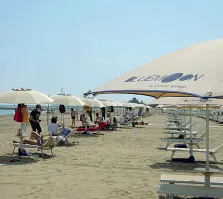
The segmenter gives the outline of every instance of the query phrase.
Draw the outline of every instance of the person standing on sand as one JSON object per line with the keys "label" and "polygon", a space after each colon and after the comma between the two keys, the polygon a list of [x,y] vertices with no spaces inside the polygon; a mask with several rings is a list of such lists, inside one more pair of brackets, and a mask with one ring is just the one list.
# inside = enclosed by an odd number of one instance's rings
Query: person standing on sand
{"label": "person standing on sand", "polygon": [[27,126],[30,125],[29,120],[28,112],[27,105],[23,104],[21,104],[21,108],[22,120],[21,126],[22,134],[27,132]]}
{"label": "person standing on sand", "polygon": [[72,125],[70,126],[75,127],[75,123],[76,113],[72,107],[71,109],[71,113]]}
{"label": "person standing on sand", "polygon": [[31,111],[29,121],[31,125],[32,129],[35,133],[37,130],[39,135],[42,131],[40,124],[40,120],[41,121],[39,118],[41,113],[41,107],[40,105],[36,105],[36,108],[35,109]]}

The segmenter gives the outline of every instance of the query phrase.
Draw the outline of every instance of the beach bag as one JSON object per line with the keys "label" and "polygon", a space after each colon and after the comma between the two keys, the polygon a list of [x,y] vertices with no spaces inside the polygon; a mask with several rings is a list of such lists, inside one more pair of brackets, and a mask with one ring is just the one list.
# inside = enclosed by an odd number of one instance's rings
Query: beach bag
{"label": "beach bag", "polygon": [[194,156],[190,156],[188,159],[188,163],[194,163],[195,161],[195,160]]}
{"label": "beach bag", "polygon": [[65,111],[65,106],[64,105],[60,105],[59,108],[60,113],[65,113],[66,109]]}
{"label": "beach bag", "polygon": [[14,120],[19,123],[23,122],[22,121],[22,117],[21,108],[19,107],[17,107],[14,115]]}
{"label": "beach bag", "polygon": [[175,143],[174,148],[187,148],[187,145],[185,144],[176,144]]}

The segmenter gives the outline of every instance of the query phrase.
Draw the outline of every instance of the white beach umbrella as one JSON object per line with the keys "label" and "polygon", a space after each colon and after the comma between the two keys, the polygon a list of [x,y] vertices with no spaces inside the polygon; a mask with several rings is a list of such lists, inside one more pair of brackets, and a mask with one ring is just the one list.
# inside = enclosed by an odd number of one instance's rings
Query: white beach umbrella
{"label": "white beach umbrella", "polygon": [[55,101],[46,95],[42,93],[29,89],[12,89],[2,94],[2,95],[0,98],[0,103],[18,104],[23,104],[21,103],[30,104],[51,104]]}
{"label": "white beach umbrella", "polygon": [[[107,84],[99,88],[84,94],[86,95],[91,94],[95,95],[100,94],[112,94],[116,93],[123,94],[135,94],[151,96],[156,98],[163,97],[181,97],[192,96],[209,98],[212,97],[219,97],[223,98],[223,92],[222,88],[223,84],[223,58],[222,54],[223,50],[223,38],[200,43],[187,47],[166,55],[125,74],[119,77]],[[203,171],[205,175],[205,185],[210,187],[210,177],[206,173],[216,172],[210,168],[209,163],[209,126],[208,117],[209,113],[208,108],[208,100],[206,103],[206,169]]]}
{"label": "white beach umbrella", "polygon": [[100,100],[100,101],[105,107],[114,106],[115,106],[115,103],[114,103],[110,101]]}
{"label": "white beach umbrella", "polygon": [[100,101],[96,99],[86,98],[81,98],[82,101],[88,106],[94,108],[101,108],[106,106]]}
{"label": "white beach umbrella", "polygon": [[175,97],[162,97],[158,99],[154,99],[147,104],[152,105],[156,105],[154,104],[163,105],[172,105],[176,104],[179,100],[179,98]]}
{"label": "white beach umbrella", "polygon": [[223,58],[222,54],[223,50],[223,39],[216,39],[187,47],[161,57],[132,71],[128,72],[105,85],[104,85],[97,89],[90,91],[85,94],[112,94],[116,93],[121,94],[135,94],[152,96],[156,98],[162,97],[191,96],[189,95],[200,96],[204,96],[207,92],[211,92],[211,96],[223,96],[223,89],[216,89],[222,81],[223,67]]}
{"label": "white beach umbrella", "polygon": [[109,106],[118,107],[122,107],[122,104],[117,102],[111,101],[102,100],[100,101],[103,105],[108,107]]}
{"label": "white beach umbrella", "polygon": [[112,102],[114,103],[116,107],[123,107],[122,103],[114,101]]}
{"label": "white beach umbrella", "polygon": [[131,103],[125,102],[122,103],[123,107],[130,108],[135,108],[135,105]]}
{"label": "white beach umbrella", "polygon": [[50,97],[55,100],[54,104],[61,104],[67,106],[81,106],[81,107],[85,105],[87,105],[79,98],[74,96],[68,95],[63,95],[60,94]]}
{"label": "white beach umbrella", "polygon": [[139,104],[135,103],[135,107],[142,108],[146,107],[145,106],[144,104]]}

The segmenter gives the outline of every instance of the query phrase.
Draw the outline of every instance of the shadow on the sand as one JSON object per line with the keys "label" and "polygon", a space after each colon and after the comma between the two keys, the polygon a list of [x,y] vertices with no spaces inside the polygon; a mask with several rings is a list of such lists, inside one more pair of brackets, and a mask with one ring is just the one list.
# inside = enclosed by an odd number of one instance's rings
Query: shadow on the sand
{"label": "shadow on the sand", "polygon": [[15,156],[8,155],[4,155],[6,156],[0,156],[0,166],[4,166],[17,165],[22,165],[35,163],[37,162],[37,158],[39,157],[35,156],[21,156],[13,155]]}
{"label": "shadow on the sand", "polygon": [[43,159],[44,160],[53,158],[57,155],[54,154],[52,157],[52,154],[46,154],[45,152],[43,157],[42,153],[38,152],[40,153],[37,152],[32,154],[36,156],[39,158]]}
{"label": "shadow on the sand", "polygon": [[56,147],[73,147],[80,144],[79,142],[72,142],[67,144],[63,143],[61,143]]}
{"label": "shadow on the sand", "polygon": [[[155,163],[151,165],[147,165],[149,166],[153,169],[171,169],[173,171],[178,171],[189,172],[194,171],[195,168],[204,168],[206,163],[204,162],[206,161],[197,161],[194,163],[178,162],[180,161],[175,162],[165,161],[167,162],[159,163]],[[210,162],[211,166],[211,168],[222,170],[222,169],[218,167],[219,164],[223,164],[223,163],[220,163]]]}

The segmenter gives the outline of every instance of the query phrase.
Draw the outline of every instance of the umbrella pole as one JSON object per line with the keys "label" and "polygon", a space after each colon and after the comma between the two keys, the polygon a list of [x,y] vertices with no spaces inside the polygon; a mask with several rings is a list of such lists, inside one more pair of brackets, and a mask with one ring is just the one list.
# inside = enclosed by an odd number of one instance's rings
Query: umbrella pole
{"label": "umbrella pole", "polygon": [[49,123],[49,105],[48,103],[47,112],[47,126]]}
{"label": "umbrella pole", "polygon": [[191,141],[190,148],[190,157],[194,156],[193,155],[193,151],[192,138],[192,108],[190,108],[190,143]]}
{"label": "umbrella pole", "polygon": [[[208,172],[210,168],[209,161],[209,106],[210,105],[206,104],[206,171]],[[210,187],[210,175],[205,175],[205,186]]]}

